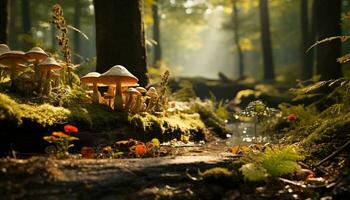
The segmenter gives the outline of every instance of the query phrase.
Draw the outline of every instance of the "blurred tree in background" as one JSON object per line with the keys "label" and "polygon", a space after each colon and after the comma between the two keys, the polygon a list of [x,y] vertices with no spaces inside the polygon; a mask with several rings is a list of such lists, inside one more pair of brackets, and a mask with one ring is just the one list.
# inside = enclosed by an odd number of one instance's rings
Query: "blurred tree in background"
{"label": "blurred tree in background", "polygon": [[[298,78],[307,79],[316,74],[326,74],[323,78],[337,77],[341,75],[340,65],[334,59],[340,55],[340,51],[349,52],[350,44],[346,43],[341,44],[337,42],[324,44],[306,53],[306,49],[317,40],[338,34],[348,35],[350,30],[350,23],[347,19],[340,24],[340,16],[350,9],[350,0],[337,0],[333,1],[321,0],[264,0],[268,5],[263,11],[269,14],[262,17],[269,20],[270,41],[271,45],[269,64],[265,63],[262,42],[261,38],[265,37],[261,28],[267,30],[266,26],[260,26],[261,12],[260,0],[143,0],[146,44],[148,66],[163,65],[175,70],[182,76],[203,76],[209,78],[217,78],[220,71],[229,78],[236,79],[246,77],[261,81],[268,74],[277,81],[293,81]],[[58,3],[62,6],[67,23],[79,29],[89,37],[87,41],[81,34],[75,31],[69,31],[74,63],[83,65],[78,72],[82,74],[95,69],[96,54],[95,11],[92,0],[6,0],[1,4],[7,3],[10,7],[10,12],[5,12],[6,6],[2,6],[0,26],[4,27],[4,16],[9,16],[11,23],[7,23],[9,34],[5,34],[7,28],[1,28],[1,39],[8,42],[11,48],[26,51],[33,45],[37,45],[58,54],[55,39],[56,31],[54,27],[50,25],[52,4]],[[269,73],[263,71],[267,68],[271,68]],[[349,68],[344,67],[346,75]]]}
{"label": "blurred tree in background", "polygon": [[9,14],[10,8],[9,0],[1,0],[0,3],[0,43],[3,43],[8,44],[8,36],[9,26],[10,12]]}

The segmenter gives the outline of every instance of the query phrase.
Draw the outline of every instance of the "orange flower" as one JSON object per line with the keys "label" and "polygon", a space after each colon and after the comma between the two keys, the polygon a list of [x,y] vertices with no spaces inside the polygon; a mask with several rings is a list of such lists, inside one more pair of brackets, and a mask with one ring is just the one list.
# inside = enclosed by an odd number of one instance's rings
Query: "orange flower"
{"label": "orange flower", "polygon": [[53,132],[52,135],[58,137],[63,137],[67,136],[65,133],[61,132]]}
{"label": "orange flower", "polygon": [[143,144],[139,144],[135,146],[135,155],[138,156],[143,156],[146,152],[146,146]]}
{"label": "orange flower", "polygon": [[86,159],[92,159],[94,158],[94,154],[95,152],[94,148],[90,147],[82,147],[81,150],[82,157]]}
{"label": "orange flower", "polygon": [[297,118],[298,117],[294,114],[289,114],[287,117],[287,121],[290,122],[295,121]]}
{"label": "orange flower", "polygon": [[68,125],[70,124],[64,126],[64,131],[67,133],[78,133],[78,128],[72,125]]}

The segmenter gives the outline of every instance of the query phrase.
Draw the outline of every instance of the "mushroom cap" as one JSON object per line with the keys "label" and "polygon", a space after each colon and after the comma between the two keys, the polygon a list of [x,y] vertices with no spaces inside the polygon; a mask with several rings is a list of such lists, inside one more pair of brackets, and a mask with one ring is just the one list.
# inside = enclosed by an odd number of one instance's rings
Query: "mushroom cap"
{"label": "mushroom cap", "polygon": [[84,83],[89,83],[98,82],[98,78],[100,77],[100,73],[96,72],[91,72],[87,74],[80,78],[81,82]]}
{"label": "mushroom cap", "polygon": [[61,75],[55,72],[52,72],[50,75],[51,78],[59,78],[60,76]]}
{"label": "mushroom cap", "polygon": [[146,93],[147,91],[145,88],[141,87],[136,87],[137,88],[135,89],[141,93]]}
{"label": "mushroom cap", "polygon": [[47,58],[38,64],[38,65],[41,69],[45,69],[54,70],[61,69],[62,67],[63,66],[59,65],[55,59],[50,57],[47,57]]}
{"label": "mushroom cap", "polygon": [[126,92],[132,94],[136,94],[141,95],[141,94],[137,89],[133,88],[129,88]]}
{"label": "mushroom cap", "polygon": [[157,97],[158,95],[158,94],[155,88],[154,87],[150,87],[146,94],[148,96],[153,97]]}
{"label": "mushroom cap", "polygon": [[117,66],[114,66],[104,73],[99,77],[100,82],[108,85],[109,84],[114,84],[118,82],[122,83],[121,84],[121,86],[133,86],[138,83],[138,78],[136,77],[132,74],[124,67],[120,65],[115,65]]}
{"label": "mushroom cap", "polygon": [[39,47],[34,47],[31,49],[27,52],[26,51],[25,57],[26,55],[27,59],[32,61],[33,60],[37,60],[37,61],[46,59],[48,56],[48,55],[44,50]]}
{"label": "mushroom cap", "polygon": [[11,50],[9,48],[6,44],[0,44],[0,55]]}
{"label": "mushroom cap", "polygon": [[26,58],[25,57],[25,53],[22,51],[5,51],[7,52],[3,52],[0,56],[0,64],[6,65],[7,66],[11,66],[13,64],[26,64],[27,62]]}

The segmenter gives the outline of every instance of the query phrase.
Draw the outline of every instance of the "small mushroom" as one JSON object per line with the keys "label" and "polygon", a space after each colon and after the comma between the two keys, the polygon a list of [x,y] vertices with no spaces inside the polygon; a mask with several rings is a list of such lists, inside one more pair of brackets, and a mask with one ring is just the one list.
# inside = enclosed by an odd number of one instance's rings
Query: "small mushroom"
{"label": "small mushroom", "polygon": [[102,74],[101,75],[99,79],[101,83],[108,85],[115,84],[116,86],[114,104],[114,110],[119,111],[123,110],[123,106],[122,87],[125,86],[133,86],[137,85],[138,79],[138,78],[133,75],[124,67],[120,65],[116,65],[111,68],[106,72]]}
{"label": "small mushroom", "polygon": [[41,81],[44,79],[43,95],[50,96],[51,94],[51,70],[57,70],[62,68],[62,66],[58,64],[54,58],[49,57],[45,59],[45,60],[38,64],[41,75]]}
{"label": "small mushroom", "polygon": [[132,112],[137,113],[141,111],[142,107],[142,94],[146,93],[148,91],[145,88],[141,87],[136,87],[136,89],[139,93],[140,92],[141,95],[138,95],[136,99],[136,101],[133,107],[132,108]]}
{"label": "small mushroom", "polygon": [[22,64],[26,64],[27,62],[26,58],[25,57],[25,53],[21,51],[6,51],[6,46],[5,48],[4,46],[1,48],[5,49],[1,55],[0,56],[0,64],[7,66],[9,69],[10,67],[11,74],[10,72],[11,84],[11,88],[14,90],[18,89],[17,88],[16,84],[18,73],[19,70],[23,69],[23,65],[19,65]]}
{"label": "small mushroom", "polygon": [[38,65],[39,63],[47,58],[48,58],[48,54],[43,50],[39,47],[33,47],[33,48],[26,52],[25,55],[28,61],[32,61],[34,65],[35,78],[34,79],[36,83],[37,87],[36,89],[39,94],[41,90],[42,85],[41,87],[42,82],[41,81],[41,70],[40,70]]}
{"label": "small mushroom", "polygon": [[150,87],[146,94],[146,96],[150,98],[147,106],[146,111],[151,111],[154,106],[155,100],[158,96],[158,94],[155,88],[154,87]]}
{"label": "small mushroom", "polygon": [[100,75],[100,73],[96,72],[91,72],[87,74],[80,79],[82,83],[87,84],[93,84],[93,89],[92,102],[96,104],[98,104],[101,96],[100,92],[98,90],[98,82]]}
{"label": "small mushroom", "polygon": [[[141,93],[137,90],[134,88],[130,88],[125,92],[128,94],[128,98],[125,108],[126,111],[132,111],[133,113],[132,107],[133,109],[133,107],[136,103],[137,100],[136,99],[139,98],[141,95]],[[135,100],[135,96],[136,98]]]}

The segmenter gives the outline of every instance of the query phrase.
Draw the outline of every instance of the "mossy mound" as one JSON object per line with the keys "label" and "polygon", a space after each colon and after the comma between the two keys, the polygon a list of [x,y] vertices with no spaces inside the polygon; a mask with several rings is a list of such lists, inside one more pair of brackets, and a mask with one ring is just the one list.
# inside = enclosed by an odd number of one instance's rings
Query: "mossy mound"
{"label": "mossy mound", "polygon": [[147,139],[154,138],[168,139],[175,138],[179,139],[182,135],[186,135],[191,137],[195,140],[204,139],[207,129],[205,125],[201,120],[199,114],[193,113],[195,114],[188,114],[182,113],[178,114],[174,114],[166,116],[158,116],[152,115],[148,113],[144,113],[140,114],[136,114],[128,118],[132,126],[146,133],[143,137]]}
{"label": "mossy mound", "polygon": [[[112,132],[113,134],[120,135],[123,140],[132,137],[137,139],[146,140],[157,138],[162,141],[170,140],[175,138],[180,139],[182,135],[186,135],[192,140],[199,140],[204,138],[207,131],[206,125],[202,121],[198,113],[190,114],[180,113],[167,116],[157,116],[146,113],[138,114],[130,116],[126,113],[116,113],[107,106],[90,104],[72,104],[67,107],[58,107],[48,104],[40,104],[28,102],[19,104],[19,100],[15,100],[6,94],[0,93],[0,132],[3,139],[3,143],[0,147],[0,151],[8,150],[12,143],[14,148],[23,149],[31,148],[34,146],[41,149],[47,145],[42,139],[43,136],[49,134],[53,131],[60,131],[65,124],[73,124],[79,128],[81,137],[85,137],[86,141],[91,141],[88,137],[89,133],[95,133],[89,137],[104,137],[106,134],[96,134],[102,132]],[[26,144],[21,148],[17,146],[23,146],[22,144]],[[90,144],[81,144],[85,146]]]}

